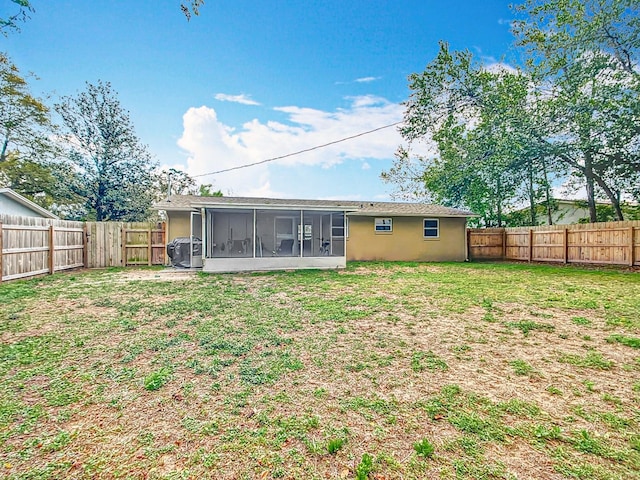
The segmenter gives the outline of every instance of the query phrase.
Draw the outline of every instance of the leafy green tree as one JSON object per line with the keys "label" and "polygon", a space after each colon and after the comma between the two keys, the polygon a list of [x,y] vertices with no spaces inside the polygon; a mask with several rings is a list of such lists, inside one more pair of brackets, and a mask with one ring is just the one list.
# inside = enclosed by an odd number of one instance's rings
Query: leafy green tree
{"label": "leafy green tree", "polygon": [[[35,11],[29,0],[8,0],[15,5],[15,9],[12,13],[5,17],[0,17],[0,33],[5,36],[7,36],[9,31],[20,31],[19,24],[29,19],[31,14]],[[203,0],[192,0],[188,1],[184,1],[180,3],[180,9],[187,19],[190,20],[193,15],[198,16],[200,7],[204,5],[205,1]]]}
{"label": "leafy green tree", "polygon": [[196,193],[200,196],[209,197],[222,197],[223,195],[222,191],[220,190],[213,190],[213,186],[210,184],[201,184],[198,188],[198,193]]}
{"label": "leafy green tree", "polygon": [[19,23],[26,21],[34,10],[31,4],[28,0],[9,0],[16,6],[12,13],[5,17],[0,18],[0,33],[7,37],[9,31],[19,31]]}
{"label": "leafy green tree", "polygon": [[154,165],[146,146],[142,144],[136,135],[128,114],[122,107],[109,82],[98,81],[96,85],[87,83],[86,90],[75,96],[64,97],[55,107],[62,119],[65,131],[64,138],[68,146],[66,152],[67,159],[74,167],[77,173],[70,187],[73,192],[84,200],[86,217],[100,221],[142,221],[149,217],[154,194]]}
{"label": "leafy green tree", "polygon": [[621,197],[636,193],[640,179],[640,74],[637,68],[640,48],[640,17],[638,11],[640,4],[637,0],[529,0],[514,9],[523,17],[515,22],[514,29],[518,45],[525,50],[529,69],[541,85],[547,86],[549,131],[539,139],[553,155],[567,166],[575,177],[581,178],[586,188],[591,220],[597,221],[596,200],[600,195],[606,197],[611,203],[618,219],[623,219],[623,212],[620,206]]}
{"label": "leafy green tree", "polygon": [[170,168],[161,171],[156,174],[156,185],[155,187],[157,191],[156,196],[156,201],[164,200],[169,194],[174,195],[196,195],[198,191],[197,185],[195,180],[185,172],[174,168]]}
{"label": "leafy green tree", "polygon": [[75,179],[76,174],[71,165],[63,162],[49,161],[33,161],[23,158],[12,152],[0,166],[0,187],[8,187],[63,218],[80,218],[82,209],[81,199],[75,195],[69,187]]}
{"label": "leafy green tree", "polygon": [[199,8],[206,2],[203,0],[191,0],[188,2],[181,2],[180,7],[187,20],[191,19],[192,15],[199,16]]}
{"label": "leafy green tree", "polygon": [[198,185],[195,179],[183,171],[172,168],[163,170],[156,174],[156,184],[155,188],[157,192],[155,199],[157,201],[164,200],[169,194],[174,195],[194,195],[214,197],[223,196],[220,190],[214,191],[212,184],[202,184]]}
{"label": "leafy green tree", "polygon": [[416,142],[432,142],[437,154],[429,158],[411,157],[409,149],[399,148],[393,168],[383,174],[383,179],[401,185],[405,193],[419,192],[422,187],[430,199],[446,205],[468,208],[482,215],[483,225],[502,225],[506,209],[516,197],[522,186],[526,169],[533,175],[533,161],[542,157],[530,149],[528,132],[529,122],[526,109],[529,79],[521,74],[503,69],[491,71],[476,63],[469,52],[451,52],[446,43],[441,43],[438,55],[426,68],[424,72],[410,76],[411,95],[406,104],[405,125],[400,132],[410,145]]}
{"label": "leafy green tree", "polygon": [[[621,201],[631,196],[640,199],[640,72],[639,68],[640,21],[638,0],[527,0],[514,10],[521,16],[513,25],[518,47],[527,59],[522,72],[486,68],[473,60],[470,52],[451,52],[443,42],[437,56],[424,71],[409,76],[411,95],[406,103],[405,124],[401,132],[410,147],[400,149],[392,168],[383,174],[383,180],[398,184],[401,195],[418,193],[446,204],[465,206],[481,214],[486,225],[502,224],[504,211],[511,203],[529,203],[529,223],[535,225],[540,214],[538,206],[543,200],[549,224],[553,205],[550,184],[557,179],[569,179],[572,184],[586,187],[591,220],[597,221],[596,199],[608,198],[618,219],[624,219]],[[410,154],[420,141],[434,146],[432,156],[423,158]]]}
{"label": "leafy green tree", "polygon": [[33,96],[30,92],[28,80],[30,76],[23,76],[6,54],[0,53],[0,186],[9,187],[46,208],[58,213],[76,201],[66,187],[69,175],[73,176],[73,172],[66,165],[53,161],[59,151],[51,140],[56,130],[50,119],[50,111],[44,101]]}
{"label": "leafy green tree", "polygon": [[19,69],[14,65],[6,54],[0,53],[0,164],[5,161],[10,151],[16,151],[23,157],[39,160],[52,151],[53,147],[49,139],[53,126],[50,120],[49,109],[41,99],[35,97],[30,93],[27,79],[21,75]]}

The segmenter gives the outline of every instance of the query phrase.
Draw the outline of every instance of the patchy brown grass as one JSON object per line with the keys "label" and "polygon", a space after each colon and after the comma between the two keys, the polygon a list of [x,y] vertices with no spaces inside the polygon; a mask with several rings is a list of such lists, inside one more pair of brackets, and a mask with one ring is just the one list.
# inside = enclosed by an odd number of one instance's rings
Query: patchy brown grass
{"label": "patchy brown grass", "polygon": [[[209,276],[177,271],[175,278],[160,270],[122,270],[60,275],[39,280],[1,285],[0,326],[0,466],[6,478],[355,478],[364,454],[373,456],[369,479],[456,478],[630,478],[639,472],[640,351],[608,339],[613,334],[639,336],[640,282],[634,273],[518,265],[357,264],[344,271]],[[413,445],[425,438],[436,448],[429,458],[418,455]],[[330,440],[344,440],[333,454],[327,450]]]}

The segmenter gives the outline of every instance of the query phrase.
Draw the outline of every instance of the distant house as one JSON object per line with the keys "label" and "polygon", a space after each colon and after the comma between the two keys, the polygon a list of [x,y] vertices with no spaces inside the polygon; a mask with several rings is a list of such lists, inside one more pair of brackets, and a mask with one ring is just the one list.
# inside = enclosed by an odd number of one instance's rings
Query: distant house
{"label": "distant house", "polygon": [[59,217],[9,188],[0,188],[0,214],[4,214],[21,216],[47,218],[54,219],[58,219]]}
{"label": "distant house", "polygon": [[[590,219],[590,214],[587,200],[552,199],[552,206],[551,219],[553,225],[565,225],[581,223],[589,223]],[[612,204],[607,202],[596,202],[597,222],[613,221],[616,219]],[[530,225],[529,208],[524,208],[516,211],[511,214],[511,219],[516,221],[517,225]],[[640,214],[640,210],[637,204],[622,203],[621,206],[625,219],[636,219]],[[545,203],[541,203],[536,206],[536,217],[538,225],[545,225],[549,224],[547,210]]]}
{"label": "distant house", "polygon": [[464,261],[467,256],[466,233],[466,219],[475,215],[470,212],[436,205],[409,203],[254,198],[242,197],[207,197],[174,195],[153,207],[167,213],[167,240],[183,237],[191,238],[192,266],[202,265],[203,271],[220,272],[313,268],[344,268],[347,261],[385,260],[392,261]]}

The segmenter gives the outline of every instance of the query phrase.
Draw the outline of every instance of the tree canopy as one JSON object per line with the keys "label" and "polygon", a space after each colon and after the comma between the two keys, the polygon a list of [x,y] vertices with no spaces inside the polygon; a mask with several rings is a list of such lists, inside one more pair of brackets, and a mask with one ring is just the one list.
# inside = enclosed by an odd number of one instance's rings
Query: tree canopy
{"label": "tree canopy", "polygon": [[[485,65],[467,51],[452,52],[444,41],[437,56],[423,71],[409,76],[410,97],[407,102],[402,135],[409,145],[398,150],[393,167],[382,175],[383,180],[396,184],[400,195],[422,196],[453,206],[469,208],[480,214],[485,225],[502,225],[508,218],[505,211],[517,204],[529,205],[531,225],[538,223],[540,201],[546,206],[548,222],[553,204],[551,185],[554,181],[585,188],[592,221],[597,221],[596,199],[605,198],[611,202],[617,219],[625,218],[621,204],[624,199],[640,198],[640,86],[638,68],[639,37],[638,0],[529,0],[513,9],[518,16],[513,28],[516,46],[526,61],[518,70],[505,64]],[[410,153],[417,142],[434,145],[431,154],[420,156]]]}
{"label": "tree canopy", "polygon": [[0,33],[5,36],[7,36],[9,31],[20,31],[19,24],[22,22],[26,21],[34,10],[32,6],[28,0],[10,0],[11,3],[15,4],[14,9],[6,16],[0,17]]}
{"label": "tree canopy", "polygon": [[180,7],[187,20],[191,20],[192,16],[193,15],[199,16],[199,8],[206,2],[203,0],[191,0],[188,2],[181,2]]}
{"label": "tree canopy", "polygon": [[[55,107],[64,125],[61,133],[51,120],[50,109],[46,101],[31,94],[29,84],[35,75],[23,75],[6,54],[0,52],[0,187],[9,187],[65,218],[132,221],[150,218],[151,202],[166,195],[170,176],[174,193],[222,196],[222,192],[213,190],[211,185],[197,185],[195,180],[185,173],[177,170],[157,171],[146,146],[137,138],[127,112],[122,108],[109,82],[87,83],[87,90],[75,96],[63,97]],[[0,33],[6,36],[11,32],[19,32],[21,23],[29,19],[34,10],[30,0],[9,0],[11,5],[0,18]],[[178,3],[188,21],[205,4],[204,0],[191,0]]]}
{"label": "tree canopy", "polygon": [[22,157],[41,158],[53,148],[49,139],[53,126],[50,120],[49,109],[41,99],[37,98],[30,93],[27,77],[23,76],[6,54],[0,52],[0,164],[5,161],[10,151],[18,151]]}
{"label": "tree canopy", "polygon": [[100,81],[95,84],[87,83],[86,90],[75,96],[63,97],[60,103],[56,104],[56,110],[62,118],[67,159],[74,167],[76,173],[70,186],[73,192],[84,200],[86,217],[101,221],[113,220],[130,221],[141,221],[148,217],[154,194],[154,182],[153,173],[155,166],[147,149],[140,141],[136,135],[128,114],[122,107],[109,82]]}
{"label": "tree canopy", "polygon": [[[6,37],[10,31],[20,31],[20,24],[30,18],[30,14],[35,11],[29,0],[8,0],[15,5],[13,11],[7,15],[0,17],[0,33]],[[193,15],[198,16],[200,7],[204,5],[205,0],[180,1],[180,9],[189,22]]]}

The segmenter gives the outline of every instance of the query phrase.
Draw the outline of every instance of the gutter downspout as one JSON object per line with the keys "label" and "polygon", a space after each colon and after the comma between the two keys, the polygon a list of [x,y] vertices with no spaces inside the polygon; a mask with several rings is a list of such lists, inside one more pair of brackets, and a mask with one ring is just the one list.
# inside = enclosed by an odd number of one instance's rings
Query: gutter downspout
{"label": "gutter downspout", "polygon": [[469,243],[470,231],[468,227],[468,220],[466,216],[465,218],[464,231],[465,253],[465,262],[470,262],[469,253]]}

